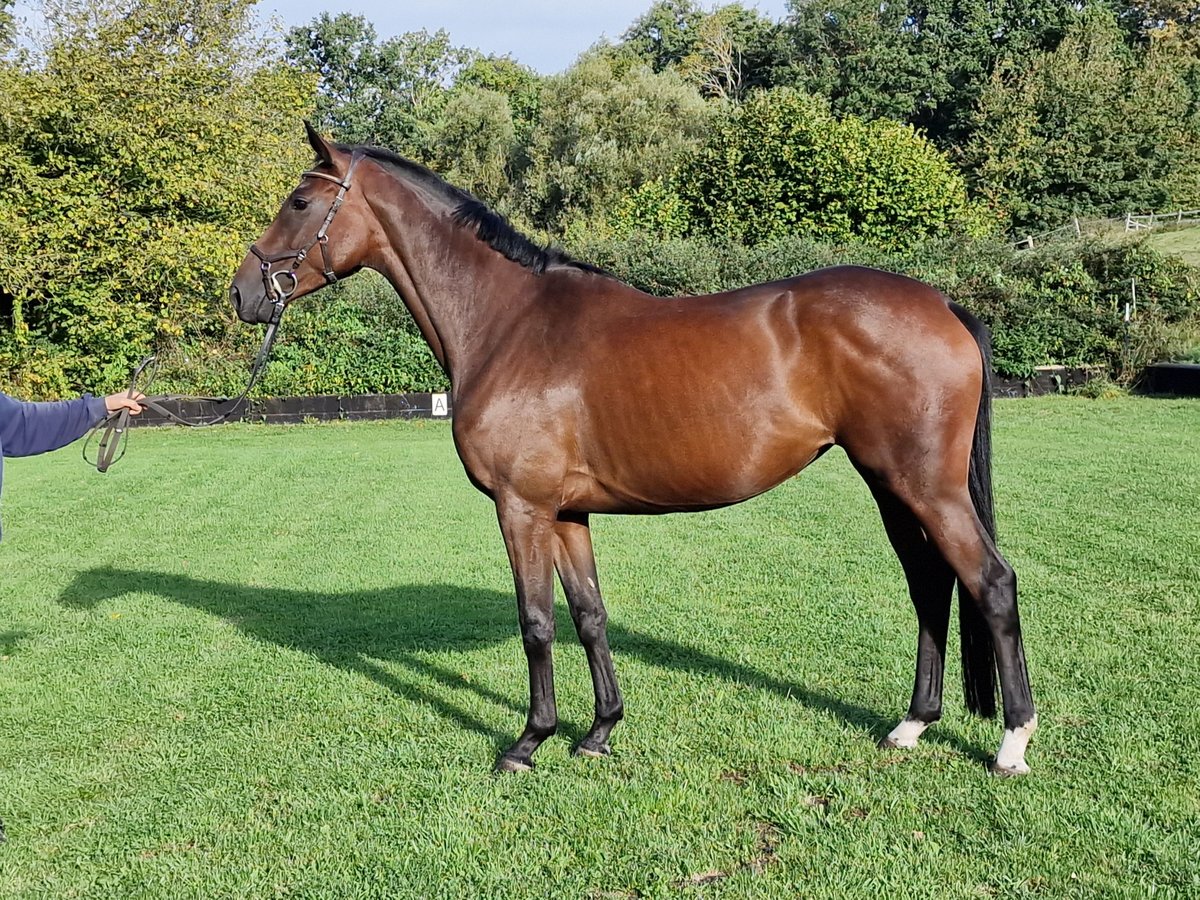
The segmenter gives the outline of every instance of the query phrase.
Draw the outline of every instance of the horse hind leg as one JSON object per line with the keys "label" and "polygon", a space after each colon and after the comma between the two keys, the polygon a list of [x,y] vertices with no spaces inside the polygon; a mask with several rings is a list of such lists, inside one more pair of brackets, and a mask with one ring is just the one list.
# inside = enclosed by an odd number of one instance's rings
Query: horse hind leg
{"label": "horse hind leg", "polygon": [[919,626],[914,684],[907,715],[880,743],[880,748],[915,748],[923,731],[940,719],[942,712],[943,679],[949,616],[955,575],[938,550],[928,539],[916,517],[894,494],[867,473],[862,472],[877,502],[887,535],[899,559],[907,581],[910,597],[916,612]]}
{"label": "horse hind leg", "polygon": [[587,517],[561,514],[555,528],[556,541],[554,559],[578,635],[586,655],[593,683],[595,699],[595,716],[591,728],[573,751],[579,756],[608,756],[611,752],[608,741],[613,728],[623,717],[623,702],[617,682],[607,638],[607,615],[599,588],[598,578]]}
{"label": "horse hind leg", "polygon": [[[1014,571],[997,549],[989,533],[980,520],[966,490],[933,500],[908,500],[926,534],[952,568],[966,596],[960,602],[972,602],[982,616],[990,636],[1003,699],[1005,731],[1002,743],[990,766],[992,773],[1003,775],[1027,774],[1030,770],[1024,758],[1027,745],[1037,726],[1037,718],[1028,676],[1022,640]],[[992,665],[992,654],[980,654],[972,661],[964,660],[964,666]],[[964,673],[969,684],[972,676]]]}

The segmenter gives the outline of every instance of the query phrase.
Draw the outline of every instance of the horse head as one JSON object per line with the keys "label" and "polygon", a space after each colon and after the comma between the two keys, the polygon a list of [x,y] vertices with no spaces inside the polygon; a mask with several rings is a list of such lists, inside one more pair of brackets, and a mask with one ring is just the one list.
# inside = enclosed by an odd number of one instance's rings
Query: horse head
{"label": "horse head", "polygon": [[300,183],[284,201],[276,217],[250,249],[234,276],[229,295],[239,317],[250,324],[276,321],[286,305],[362,268],[368,249],[369,227],[362,227],[373,217],[361,190],[353,191],[359,156],[325,139],[306,121],[307,138],[318,158],[313,168],[302,174]]}

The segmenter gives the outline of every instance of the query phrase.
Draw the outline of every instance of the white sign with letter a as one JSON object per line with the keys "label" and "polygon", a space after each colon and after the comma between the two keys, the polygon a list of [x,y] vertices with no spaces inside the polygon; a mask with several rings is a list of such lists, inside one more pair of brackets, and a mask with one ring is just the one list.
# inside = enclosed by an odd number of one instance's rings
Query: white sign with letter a
{"label": "white sign with letter a", "polygon": [[444,417],[448,416],[448,399],[445,393],[431,394],[431,411],[433,417]]}

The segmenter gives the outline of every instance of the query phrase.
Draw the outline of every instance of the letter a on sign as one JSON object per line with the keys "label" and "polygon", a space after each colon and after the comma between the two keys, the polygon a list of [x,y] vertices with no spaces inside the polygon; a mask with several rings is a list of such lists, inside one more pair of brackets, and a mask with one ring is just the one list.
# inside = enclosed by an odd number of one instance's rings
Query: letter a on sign
{"label": "letter a on sign", "polygon": [[444,417],[448,416],[448,402],[446,393],[431,394],[431,411],[433,417]]}

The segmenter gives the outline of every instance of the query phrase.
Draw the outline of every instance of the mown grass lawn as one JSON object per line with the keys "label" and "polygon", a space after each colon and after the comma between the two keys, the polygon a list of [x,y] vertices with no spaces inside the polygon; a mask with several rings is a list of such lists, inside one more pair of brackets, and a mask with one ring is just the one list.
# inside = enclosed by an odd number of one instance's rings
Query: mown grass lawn
{"label": "mown grass lawn", "polygon": [[556,660],[562,733],[544,746],[532,775],[493,777],[494,754],[521,729],[527,680],[506,562],[490,504],[466,484],[444,424],[375,423],[135,432],[129,457],[102,478],[70,451],[7,463],[0,568],[0,800],[0,895],[124,897],[483,897],[1100,896],[1200,896],[1200,402],[1049,399],[998,403],[997,478],[1002,544],[1017,570],[1041,728],[1028,756],[1035,774],[1016,782],[988,777],[982,764],[1000,740],[1000,724],[965,717],[952,663],[946,717],[915,752],[878,753],[873,745],[905,709],[911,682],[916,622],[869,496],[843,457],[834,453],[773,493],[735,509],[690,516],[596,520],[594,530],[627,712],[609,760],[573,760],[567,751],[591,721],[585,660],[562,609]]}
{"label": "mown grass lawn", "polygon": [[1178,256],[1191,265],[1200,267],[1200,227],[1194,225],[1189,227],[1159,230],[1152,233],[1148,239],[1151,245],[1161,253]]}

